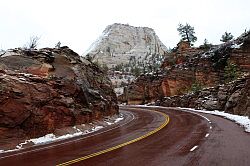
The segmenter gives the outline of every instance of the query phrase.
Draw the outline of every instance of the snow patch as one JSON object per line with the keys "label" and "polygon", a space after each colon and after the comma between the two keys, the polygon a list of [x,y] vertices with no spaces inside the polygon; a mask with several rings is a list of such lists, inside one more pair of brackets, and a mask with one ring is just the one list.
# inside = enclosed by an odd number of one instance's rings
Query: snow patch
{"label": "snow patch", "polygon": [[23,81],[27,81],[26,80],[25,78],[19,78],[19,80]]}
{"label": "snow patch", "polygon": [[24,145],[30,142],[27,140],[25,142],[21,143],[16,146],[17,149],[21,149],[23,146]]}
{"label": "snow patch", "polygon": [[33,74],[27,73],[19,73],[17,74],[22,75],[26,77],[30,77],[34,75]]}
{"label": "snow patch", "polygon": [[116,119],[114,123],[116,123],[124,119],[124,117],[120,117]]}
{"label": "snow patch", "polygon": [[243,44],[244,43],[238,44],[236,44],[236,43],[232,45],[231,48],[235,48],[236,49],[240,48]]}
{"label": "snow patch", "polygon": [[29,142],[33,142],[35,144],[41,144],[50,142],[55,141],[62,140],[74,137],[83,135],[97,131],[105,127],[101,126],[96,126],[94,127],[90,130],[88,130],[82,131],[75,126],[73,128],[77,130],[78,131],[72,134],[68,134],[57,137],[52,133],[46,135],[42,137],[31,139],[27,141]]}
{"label": "snow patch", "polygon": [[112,125],[114,123],[109,122],[105,122],[109,125]]}
{"label": "snow patch", "polygon": [[118,96],[123,94],[124,92],[124,87],[120,87],[118,88],[114,88],[115,93],[118,95]]}
{"label": "snow patch", "polygon": [[117,123],[125,118],[122,116],[119,117],[114,120],[114,122],[104,121],[107,125],[111,125]]}

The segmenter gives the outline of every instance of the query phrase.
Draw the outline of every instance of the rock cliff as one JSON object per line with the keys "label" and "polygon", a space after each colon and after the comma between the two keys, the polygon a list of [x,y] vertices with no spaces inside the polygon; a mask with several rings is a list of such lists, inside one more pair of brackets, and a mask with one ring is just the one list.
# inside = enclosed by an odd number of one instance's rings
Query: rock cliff
{"label": "rock cliff", "polygon": [[180,107],[201,109],[212,110],[218,110],[223,111],[234,114],[247,116],[250,117],[250,75],[246,75],[236,80],[225,85],[216,85],[218,86],[203,89],[194,93],[184,94],[186,95],[176,96],[166,97],[156,102],[156,105],[160,105],[168,107]]}
{"label": "rock cliff", "polygon": [[105,74],[94,64],[84,59],[81,59],[79,55],[67,47],[60,48],[28,49],[15,49],[9,50],[2,54],[0,58],[0,145],[9,142],[15,138],[28,138],[40,136],[52,132],[56,129],[89,122],[96,119],[100,119],[104,116],[118,114],[117,98],[112,88],[111,82]]}
{"label": "rock cliff", "polygon": [[191,91],[193,89],[198,89],[215,86],[226,83],[236,78],[243,73],[250,73],[250,32],[246,32],[237,39],[220,45],[212,46],[208,48],[201,47],[197,48],[191,48],[187,43],[183,42],[179,43],[172,53],[167,54],[162,66],[162,70],[159,72],[152,75],[150,81],[140,81],[143,80],[148,80],[148,76],[142,75],[133,82],[132,84],[128,85],[126,94],[118,97],[121,102],[133,103],[136,101],[137,104],[144,103],[145,97],[150,96],[150,101],[160,99],[164,97],[169,96],[181,95]]}

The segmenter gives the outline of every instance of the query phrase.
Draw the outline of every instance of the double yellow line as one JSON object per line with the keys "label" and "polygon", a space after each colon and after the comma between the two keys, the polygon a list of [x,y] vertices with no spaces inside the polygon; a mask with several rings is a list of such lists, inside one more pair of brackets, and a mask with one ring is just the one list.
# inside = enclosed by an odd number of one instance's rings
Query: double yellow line
{"label": "double yellow line", "polygon": [[149,132],[149,133],[146,134],[137,138],[121,144],[115,146],[98,152],[85,156],[72,160],[59,164],[57,165],[60,166],[65,166],[73,164],[90,158],[106,153],[123,147],[136,142],[141,140],[157,132],[163,128],[168,124],[170,120],[169,116],[164,113],[158,111],[154,111],[152,112],[156,112],[164,116],[165,120],[164,123],[160,124],[162,125],[160,126],[154,130]]}

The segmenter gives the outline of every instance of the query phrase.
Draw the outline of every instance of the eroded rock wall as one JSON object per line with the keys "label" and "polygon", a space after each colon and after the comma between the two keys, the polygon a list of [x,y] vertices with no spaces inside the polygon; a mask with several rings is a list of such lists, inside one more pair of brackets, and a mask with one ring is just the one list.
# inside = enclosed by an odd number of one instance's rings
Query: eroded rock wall
{"label": "eroded rock wall", "polygon": [[54,131],[55,129],[78,124],[87,123],[97,119],[101,119],[104,116],[118,114],[117,98],[113,90],[111,82],[105,74],[95,65],[85,59],[81,59],[79,55],[67,47],[59,48],[46,48],[38,50],[22,49],[17,49],[9,50],[0,57],[0,140],[9,139],[15,137],[34,137],[41,136]]}
{"label": "eroded rock wall", "polygon": [[214,87],[204,89],[196,92],[178,96],[166,97],[160,101],[159,99],[155,104],[169,107],[186,107],[199,109],[214,110],[218,110],[223,111],[234,114],[247,116],[250,117],[250,76],[246,75],[228,84],[224,85],[218,85]]}
{"label": "eroded rock wall", "polygon": [[[236,67],[237,73],[249,73],[250,69],[249,67],[250,51],[250,44],[249,40],[250,32],[247,32],[235,40],[220,45],[214,46],[210,46],[210,48],[193,48],[189,47],[186,43],[179,43],[177,47],[173,51],[173,52],[167,55],[163,64],[161,72],[160,77],[153,76],[152,77],[156,77],[157,82],[158,83],[154,83],[154,80],[150,81],[140,81],[144,76],[138,77],[133,83],[128,86],[129,88],[127,93],[122,96],[123,100],[126,97],[128,104],[133,103],[133,99],[136,98],[137,102],[144,101],[144,97],[141,95],[134,96],[137,94],[146,94],[142,91],[143,87],[156,87],[153,89],[158,89],[165,97],[170,96],[181,95],[190,92],[193,86],[207,87],[211,87],[226,83],[228,81],[226,68],[229,64],[233,63]],[[150,96],[153,99],[160,99],[161,95]],[[234,73],[228,73],[231,74],[236,74]],[[131,93],[133,97],[130,95]]]}

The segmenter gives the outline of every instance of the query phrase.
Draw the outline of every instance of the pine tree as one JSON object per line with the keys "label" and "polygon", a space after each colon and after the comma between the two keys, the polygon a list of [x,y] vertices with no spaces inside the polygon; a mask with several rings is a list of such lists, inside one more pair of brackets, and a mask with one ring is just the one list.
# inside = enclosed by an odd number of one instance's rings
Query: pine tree
{"label": "pine tree", "polygon": [[220,40],[220,41],[225,42],[227,42],[233,39],[233,35],[231,33],[225,32],[222,36]]}
{"label": "pine tree", "polygon": [[204,41],[204,45],[208,45],[209,44],[207,39],[205,37]]}
{"label": "pine tree", "polygon": [[208,49],[212,47],[212,43],[211,45],[206,38],[204,39],[203,48]]}
{"label": "pine tree", "polygon": [[187,41],[191,44],[191,43],[196,41],[197,39],[197,37],[193,34],[195,34],[194,29],[194,27],[190,26],[187,22],[186,25],[179,24],[177,30],[182,39],[180,40]]}
{"label": "pine tree", "polygon": [[59,40],[55,46],[55,48],[60,48],[61,46],[61,42]]}

